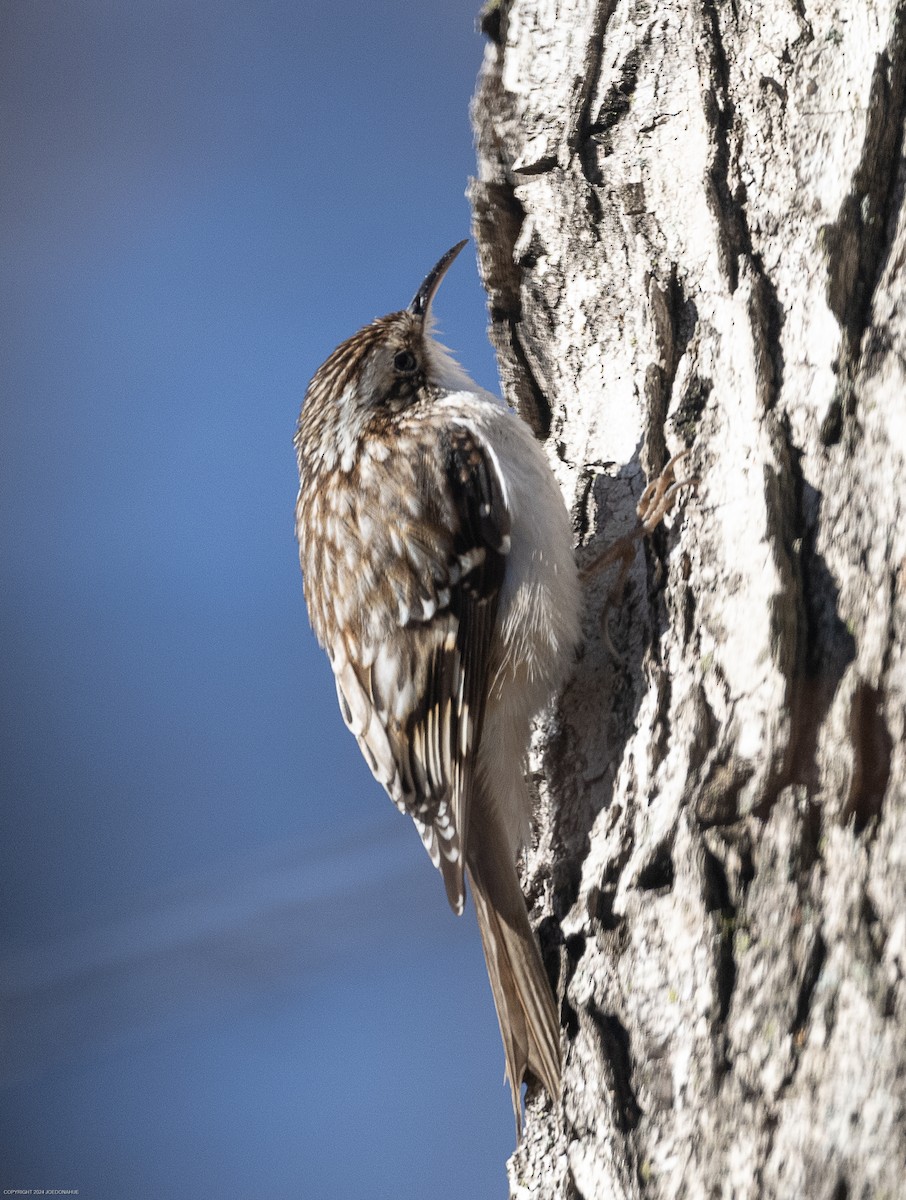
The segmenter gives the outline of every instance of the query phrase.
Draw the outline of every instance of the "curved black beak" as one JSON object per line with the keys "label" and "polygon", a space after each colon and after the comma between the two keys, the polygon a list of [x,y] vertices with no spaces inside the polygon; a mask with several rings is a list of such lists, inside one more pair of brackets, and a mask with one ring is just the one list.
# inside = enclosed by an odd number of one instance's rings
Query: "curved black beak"
{"label": "curved black beak", "polygon": [[427,314],[434,296],[445,274],[469,239],[464,239],[446,252],[443,256],[428,274],[409,306],[407,310],[416,316],[424,318]]}

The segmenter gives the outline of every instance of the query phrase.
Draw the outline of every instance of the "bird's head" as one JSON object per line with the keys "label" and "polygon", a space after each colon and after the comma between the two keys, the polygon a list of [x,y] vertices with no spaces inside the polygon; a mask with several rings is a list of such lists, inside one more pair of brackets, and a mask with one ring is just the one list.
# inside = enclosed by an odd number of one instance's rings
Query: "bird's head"
{"label": "bird's head", "polygon": [[407,308],[376,319],[339,345],[316,372],[307,390],[295,441],[300,459],[316,454],[323,460],[334,456],[341,461],[350,461],[353,447],[372,421],[389,419],[414,405],[418,400],[457,390],[472,389],[476,387],[444,347],[432,337],[431,303],[447,270],[466,244],[465,239],[450,249],[429,272]]}

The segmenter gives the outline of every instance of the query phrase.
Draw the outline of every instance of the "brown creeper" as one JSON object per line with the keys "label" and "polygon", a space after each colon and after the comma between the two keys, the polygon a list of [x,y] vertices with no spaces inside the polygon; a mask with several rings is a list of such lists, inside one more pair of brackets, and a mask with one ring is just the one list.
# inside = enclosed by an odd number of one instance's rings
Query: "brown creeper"
{"label": "brown creeper", "polygon": [[461,242],[440,259],[406,309],[375,320],[337,348],[315,374],[308,388],[295,439],[301,484],[295,515],[309,619],[334,671],[340,708],[373,773],[401,811],[410,814],[458,914],[464,907],[464,875],[470,880],[503,1042],[518,1126],[521,1114],[520,1087],[527,1070],[556,1098],[560,1081],[559,1022],[521,890],[515,862],[530,832],[531,798],[523,774],[532,720],[567,676],[579,636],[580,592],[567,510],[542,450],[526,425],[473,382],[431,334],[430,304],[443,276],[466,242]]}

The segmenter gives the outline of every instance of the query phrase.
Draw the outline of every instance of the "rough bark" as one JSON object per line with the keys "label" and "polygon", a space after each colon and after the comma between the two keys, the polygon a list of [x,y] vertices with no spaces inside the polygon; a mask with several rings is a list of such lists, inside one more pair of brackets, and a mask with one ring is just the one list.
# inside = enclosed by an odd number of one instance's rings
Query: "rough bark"
{"label": "rough bark", "polygon": [[588,584],[585,649],[557,712],[540,732],[535,762],[543,820],[526,868],[550,968],[559,985],[566,1052],[562,1103],[530,1097],[526,1134],[509,1167],[514,1197],[882,1198],[906,1195],[906,272],[906,169],[903,156],[906,4],[892,0],[759,0],[506,0],[485,10],[486,56],[474,105],[480,177],[471,185],[475,231],[505,392],[547,444],[574,519],[580,561],[632,528],[639,493],[672,452],[692,447],[683,469],[701,481],[638,554],[618,596],[613,570]]}

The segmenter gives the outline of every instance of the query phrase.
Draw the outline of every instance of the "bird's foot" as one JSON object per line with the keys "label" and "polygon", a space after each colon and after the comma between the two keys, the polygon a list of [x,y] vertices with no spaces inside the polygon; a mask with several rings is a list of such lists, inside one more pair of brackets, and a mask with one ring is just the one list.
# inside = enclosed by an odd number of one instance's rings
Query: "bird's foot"
{"label": "bird's foot", "polygon": [[696,488],[700,480],[695,475],[676,479],[676,466],[691,453],[691,449],[685,449],[671,458],[657,477],[646,486],[637,505],[637,512],[642,530],[637,536],[652,533],[674,506],[678,490],[686,486]]}
{"label": "bird's foot", "polygon": [[678,492],[684,486],[697,486],[700,480],[696,477],[676,478],[676,466],[689,455],[690,449],[685,449],[671,458],[657,477],[650,481],[643,491],[636,508],[639,520],[637,526],[628,534],[616,540],[581,569],[581,578],[586,581],[595,576],[602,570],[617,563],[621,563],[621,570],[616,590],[620,590],[635,553],[637,542],[643,537],[652,533],[674,506]]}
{"label": "bird's foot", "polygon": [[636,507],[639,522],[630,533],[616,540],[580,570],[580,578],[586,582],[608,567],[620,563],[620,569],[616,582],[609,595],[602,617],[602,626],[608,647],[613,655],[617,657],[609,635],[607,620],[611,606],[619,600],[640,539],[654,531],[674,506],[679,490],[685,486],[696,487],[700,480],[693,476],[676,479],[676,466],[691,453],[686,449],[673,456],[658,475],[645,488]]}

